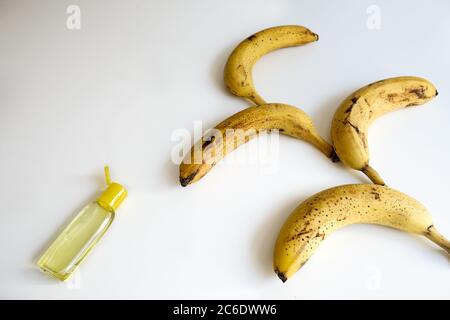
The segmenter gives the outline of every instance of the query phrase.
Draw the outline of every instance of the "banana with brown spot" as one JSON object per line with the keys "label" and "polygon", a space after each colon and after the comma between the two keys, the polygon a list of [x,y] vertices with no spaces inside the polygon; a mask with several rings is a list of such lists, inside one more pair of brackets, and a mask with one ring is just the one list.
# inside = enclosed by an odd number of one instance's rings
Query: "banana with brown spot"
{"label": "banana with brown spot", "polygon": [[370,125],[375,119],[386,113],[402,108],[424,104],[436,96],[437,96],[437,91],[433,84],[427,80],[422,78],[409,76],[404,76],[382,80],[368,85],[355,92],[345,99],[337,110],[332,121],[331,133],[333,145],[340,160],[346,165],[354,169],[359,170],[366,174],[374,183],[384,185],[385,183],[378,173],[369,165],[369,153],[367,137],[367,132]]}
{"label": "banana with brown spot", "polygon": [[195,144],[180,165],[180,182],[182,186],[186,186],[200,179],[211,170],[213,166],[227,154],[256,136],[259,132],[277,129],[282,134],[306,141],[310,143],[331,159],[335,158],[334,150],[331,145],[318,135],[311,118],[303,111],[295,107],[284,104],[267,104],[263,105],[250,107],[233,115],[220,123],[202,137],[202,139]]}
{"label": "banana with brown spot", "polygon": [[421,203],[409,196],[393,189],[383,186],[371,184],[355,184],[335,187],[321,192],[307,199],[294,210],[282,227],[277,239],[274,252],[274,269],[279,278],[284,282],[305,264],[325,238],[337,229],[353,224],[362,223],[383,225],[411,233],[421,235],[426,237],[450,253],[450,242],[443,237],[435,228],[430,215],[425,207]]}
{"label": "banana with brown spot", "polygon": [[286,25],[269,28],[256,33],[242,41],[233,51],[229,57],[224,70],[224,79],[228,88],[234,95],[246,98],[258,105],[266,103],[256,90],[253,82],[252,73],[253,66],[260,57],[270,52],[281,48],[298,46],[319,40],[319,36],[303,26],[293,25]]}

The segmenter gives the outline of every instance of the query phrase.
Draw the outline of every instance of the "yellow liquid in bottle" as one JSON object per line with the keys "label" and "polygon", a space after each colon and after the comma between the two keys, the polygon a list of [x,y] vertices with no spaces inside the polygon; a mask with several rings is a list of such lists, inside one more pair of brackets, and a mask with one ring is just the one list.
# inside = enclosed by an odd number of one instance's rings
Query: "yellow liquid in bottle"
{"label": "yellow liquid in bottle", "polygon": [[114,211],[105,209],[96,202],[93,202],[84,207],[78,215],[74,219],[55,240],[39,260],[37,264],[42,271],[60,280],[67,280],[108,229],[114,218]]}

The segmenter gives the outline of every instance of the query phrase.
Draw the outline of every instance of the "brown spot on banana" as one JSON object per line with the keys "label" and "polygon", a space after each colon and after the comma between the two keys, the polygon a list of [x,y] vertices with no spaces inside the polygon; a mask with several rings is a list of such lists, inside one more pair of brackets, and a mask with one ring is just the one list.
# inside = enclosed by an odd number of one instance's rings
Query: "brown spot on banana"
{"label": "brown spot on banana", "polygon": [[409,93],[412,93],[416,95],[418,99],[423,99],[427,98],[425,94],[425,88],[422,86],[418,87],[420,88],[413,88],[409,89]]}
{"label": "brown spot on banana", "polygon": [[209,145],[215,141],[215,136],[210,137],[208,140],[207,140],[203,142],[202,147],[204,149],[209,146]]}
{"label": "brown spot on banana", "polygon": [[393,102],[394,100],[398,95],[398,93],[391,93],[386,97],[388,97],[388,101]]}
{"label": "brown spot on banana", "polygon": [[355,130],[358,135],[361,133],[361,132],[358,126],[352,123],[348,120],[346,120],[345,123],[349,125]]}
{"label": "brown spot on banana", "polygon": [[317,232],[315,236],[313,237],[316,238],[321,238],[321,240],[324,240],[325,238],[325,233],[323,233]]}
{"label": "brown spot on banana", "polygon": [[288,242],[296,240],[300,238],[304,235],[311,233],[314,230],[310,229],[308,230],[300,231],[300,232],[294,235],[286,240]]}
{"label": "brown spot on banana", "polygon": [[353,97],[351,100],[352,103],[350,105],[345,111],[345,113],[350,113],[353,108],[353,107],[357,102],[359,98],[357,97]]}
{"label": "brown spot on banana", "polygon": [[375,196],[373,197],[377,200],[380,200],[381,202],[380,193],[376,192],[377,191],[372,191],[371,194]]}

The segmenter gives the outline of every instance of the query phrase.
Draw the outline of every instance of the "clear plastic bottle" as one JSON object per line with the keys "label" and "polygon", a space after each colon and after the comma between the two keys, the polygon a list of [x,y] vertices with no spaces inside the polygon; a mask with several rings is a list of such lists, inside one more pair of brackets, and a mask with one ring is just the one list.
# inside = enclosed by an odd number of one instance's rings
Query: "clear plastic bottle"
{"label": "clear plastic bottle", "polygon": [[108,187],[97,200],[84,207],[61,233],[54,241],[38,261],[37,264],[42,271],[58,279],[63,281],[69,278],[105,233],[113,221],[115,216],[115,211],[126,197],[127,193],[126,189],[121,185],[110,180],[109,168],[105,166],[105,174]]}

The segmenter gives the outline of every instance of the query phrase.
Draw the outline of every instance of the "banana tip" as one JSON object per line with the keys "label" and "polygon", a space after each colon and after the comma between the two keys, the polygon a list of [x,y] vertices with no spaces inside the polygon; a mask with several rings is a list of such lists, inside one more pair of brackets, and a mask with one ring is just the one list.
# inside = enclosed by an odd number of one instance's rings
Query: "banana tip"
{"label": "banana tip", "polygon": [[187,175],[180,172],[179,181],[182,187],[185,187],[193,182],[197,175],[198,171],[198,170],[195,171]]}
{"label": "banana tip", "polygon": [[189,185],[189,181],[185,180],[187,179],[180,178],[180,183],[182,187],[185,187]]}
{"label": "banana tip", "polygon": [[335,151],[333,150],[330,156],[331,161],[334,163],[338,162],[340,161],[339,157]]}
{"label": "banana tip", "polygon": [[287,279],[286,275],[277,268],[274,269],[276,270],[274,270],[277,275],[284,284],[287,280]]}
{"label": "banana tip", "polygon": [[191,183],[192,179],[193,178],[188,177],[186,178],[180,177],[179,180],[182,187],[186,187],[187,186]]}

